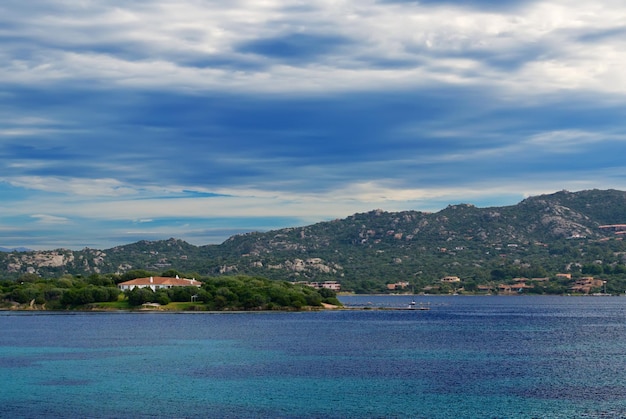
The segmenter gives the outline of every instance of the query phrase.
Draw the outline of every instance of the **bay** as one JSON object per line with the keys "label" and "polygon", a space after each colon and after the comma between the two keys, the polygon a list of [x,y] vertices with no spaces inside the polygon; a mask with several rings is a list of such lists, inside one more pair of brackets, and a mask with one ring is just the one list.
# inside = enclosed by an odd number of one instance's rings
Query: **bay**
{"label": "bay", "polygon": [[[114,313],[0,312],[0,404],[2,417],[183,418],[211,417],[262,418],[395,418],[611,418],[626,417],[626,297],[375,296],[341,296],[345,305],[366,309],[312,312],[222,313]],[[406,308],[413,298],[431,310],[376,310],[371,308]]]}

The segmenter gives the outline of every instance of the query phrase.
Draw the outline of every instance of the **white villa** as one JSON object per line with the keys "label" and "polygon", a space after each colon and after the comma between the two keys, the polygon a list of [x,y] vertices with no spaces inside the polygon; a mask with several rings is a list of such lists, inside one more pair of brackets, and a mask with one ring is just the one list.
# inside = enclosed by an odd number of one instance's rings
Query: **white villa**
{"label": "white villa", "polygon": [[297,283],[305,285],[312,287],[316,289],[320,289],[324,288],[326,289],[330,289],[334,291],[340,291],[341,289],[341,285],[339,282],[335,281],[313,282],[303,281],[299,281],[295,283]]}
{"label": "white villa", "polygon": [[179,278],[178,275],[174,278],[170,277],[154,277],[138,278],[118,284],[118,288],[123,291],[130,290],[137,288],[150,288],[154,291],[164,288],[181,287],[192,286],[200,288],[202,283],[194,279]]}
{"label": "white villa", "polygon": [[323,282],[313,282],[309,283],[309,287],[310,286],[317,289],[323,289],[321,288],[329,289],[335,291],[339,291],[341,290],[341,286],[339,282],[335,281],[325,281]]}

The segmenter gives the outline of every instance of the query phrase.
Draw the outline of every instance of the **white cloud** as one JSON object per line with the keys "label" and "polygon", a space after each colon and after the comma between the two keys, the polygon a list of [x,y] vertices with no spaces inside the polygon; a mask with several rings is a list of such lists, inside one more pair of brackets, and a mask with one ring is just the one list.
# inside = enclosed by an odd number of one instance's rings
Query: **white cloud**
{"label": "white cloud", "polygon": [[[298,2],[181,2],[121,3],[107,8],[90,2],[82,9],[62,8],[56,14],[19,16],[16,34],[31,40],[28,47],[33,53],[25,57],[20,55],[16,46],[4,53],[0,75],[5,82],[22,84],[90,81],[96,84],[171,89],[301,92],[408,87],[439,83],[485,85],[526,93],[578,89],[610,93],[626,93],[626,79],[619,64],[626,61],[625,41],[620,36],[599,38],[592,44],[580,37],[609,28],[625,27],[626,6],[618,3],[583,1],[575,3],[553,0],[533,3],[509,12],[492,12],[447,6],[429,7],[412,2],[391,4],[372,1],[310,2],[304,7]],[[238,52],[238,44],[244,41],[275,37],[297,32],[331,34],[345,37],[354,43],[340,52],[318,57],[315,62],[285,63]],[[209,67],[188,66],[187,61],[206,61]],[[231,62],[227,67],[210,66],[211,60]],[[403,69],[387,64],[393,61],[406,63]],[[503,68],[496,62],[503,59],[511,62]]]}
{"label": "white cloud", "polygon": [[68,196],[119,196],[137,194],[136,190],[114,179],[65,178],[37,176],[20,176],[18,177],[5,178],[4,181],[16,187],[32,190],[37,190],[52,193],[64,194]]}
{"label": "white cloud", "polygon": [[69,221],[69,219],[65,217],[56,216],[47,214],[34,214],[30,217],[36,219],[39,223],[44,224],[67,224]]}
{"label": "white cloud", "polygon": [[[397,181],[356,182],[337,189],[319,193],[301,193],[296,195],[277,191],[228,190],[230,197],[164,199],[159,197],[136,199],[117,199],[102,201],[73,201],[71,205],[61,198],[47,200],[46,211],[64,215],[58,219],[41,215],[33,216],[42,220],[94,219],[125,220],[140,224],[149,224],[155,220],[174,217],[178,219],[191,218],[226,218],[239,217],[251,219],[258,217],[292,217],[314,221],[331,218],[344,217],[353,213],[379,208],[383,208],[390,211],[412,209],[433,211],[460,200],[471,203],[475,200],[484,200],[490,197],[495,200],[516,195],[515,191],[525,191],[529,194],[547,193],[566,188],[572,190],[597,187],[599,183],[590,175],[584,182],[577,179],[565,180],[570,173],[556,174],[550,179],[543,179],[539,176],[529,176],[524,179],[503,179],[501,183],[470,182],[456,186],[435,186],[410,188],[399,186]],[[24,211],[34,203],[26,200],[12,210],[17,212]]]}
{"label": "white cloud", "polygon": [[521,145],[527,146],[536,151],[538,147],[548,151],[559,153],[571,153],[580,151],[583,146],[586,146],[609,141],[626,141],[626,135],[619,135],[607,134],[600,132],[593,132],[578,130],[558,130],[545,132],[532,136]]}

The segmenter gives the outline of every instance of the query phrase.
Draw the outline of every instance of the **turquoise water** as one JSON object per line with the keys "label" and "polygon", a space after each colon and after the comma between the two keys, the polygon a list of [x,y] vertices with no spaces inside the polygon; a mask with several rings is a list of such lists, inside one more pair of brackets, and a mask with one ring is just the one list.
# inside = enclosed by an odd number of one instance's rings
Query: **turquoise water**
{"label": "turquoise water", "polygon": [[[143,313],[0,313],[0,417],[130,417],[147,418],[162,417],[381,418],[611,418],[626,417],[626,298],[564,297],[454,297],[419,297],[416,301],[430,303],[430,311],[336,311],[291,313],[183,314]],[[407,306],[407,297],[365,297],[342,297],[345,304],[359,306]]]}

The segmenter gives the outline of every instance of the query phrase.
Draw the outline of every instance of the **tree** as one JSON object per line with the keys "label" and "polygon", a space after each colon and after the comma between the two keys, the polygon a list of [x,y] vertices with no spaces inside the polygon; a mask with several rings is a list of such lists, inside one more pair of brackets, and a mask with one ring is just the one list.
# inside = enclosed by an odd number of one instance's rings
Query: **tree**
{"label": "tree", "polygon": [[142,288],[136,287],[131,290],[127,292],[128,301],[131,306],[138,306],[148,302],[152,302],[155,301],[155,293],[149,288]]}
{"label": "tree", "polygon": [[114,282],[112,278],[98,274],[93,274],[88,277],[86,282],[93,285],[100,286],[110,286],[114,285]]}
{"label": "tree", "polygon": [[43,298],[43,293],[38,289],[34,287],[19,287],[15,289],[11,292],[11,299],[19,303],[24,304],[28,303],[33,300],[40,304],[46,301]]}
{"label": "tree", "polygon": [[259,293],[254,293],[242,301],[243,308],[247,310],[254,309],[261,309],[265,305],[267,301],[265,297]]}
{"label": "tree", "polygon": [[169,277],[173,278],[179,276],[180,274],[177,270],[173,269],[169,269],[161,274],[161,276],[165,277]]}
{"label": "tree", "polygon": [[463,287],[465,291],[469,292],[473,292],[477,291],[478,288],[476,282],[472,280],[468,280],[464,282]]}
{"label": "tree", "polygon": [[586,275],[599,275],[603,273],[603,268],[601,265],[593,263],[594,264],[586,264],[582,266],[581,272]]}
{"label": "tree", "polygon": [[159,290],[158,292],[157,290],[155,297],[156,297],[155,302],[161,305],[165,305],[170,304],[171,300],[167,292],[162,292],[165,290]]}
{"label": "tree", "polygon": [[33,283],[41,279],[39,275],[32,273],[25,273],[18,278],[18,282],[23,283]]}
{"label": "tree", "polygon": [[197,294],[198,288],[194,287],[173,287],[168,290],[168,294],[171,300],[177,302],[185,302],[190,301],[193,295]]}

